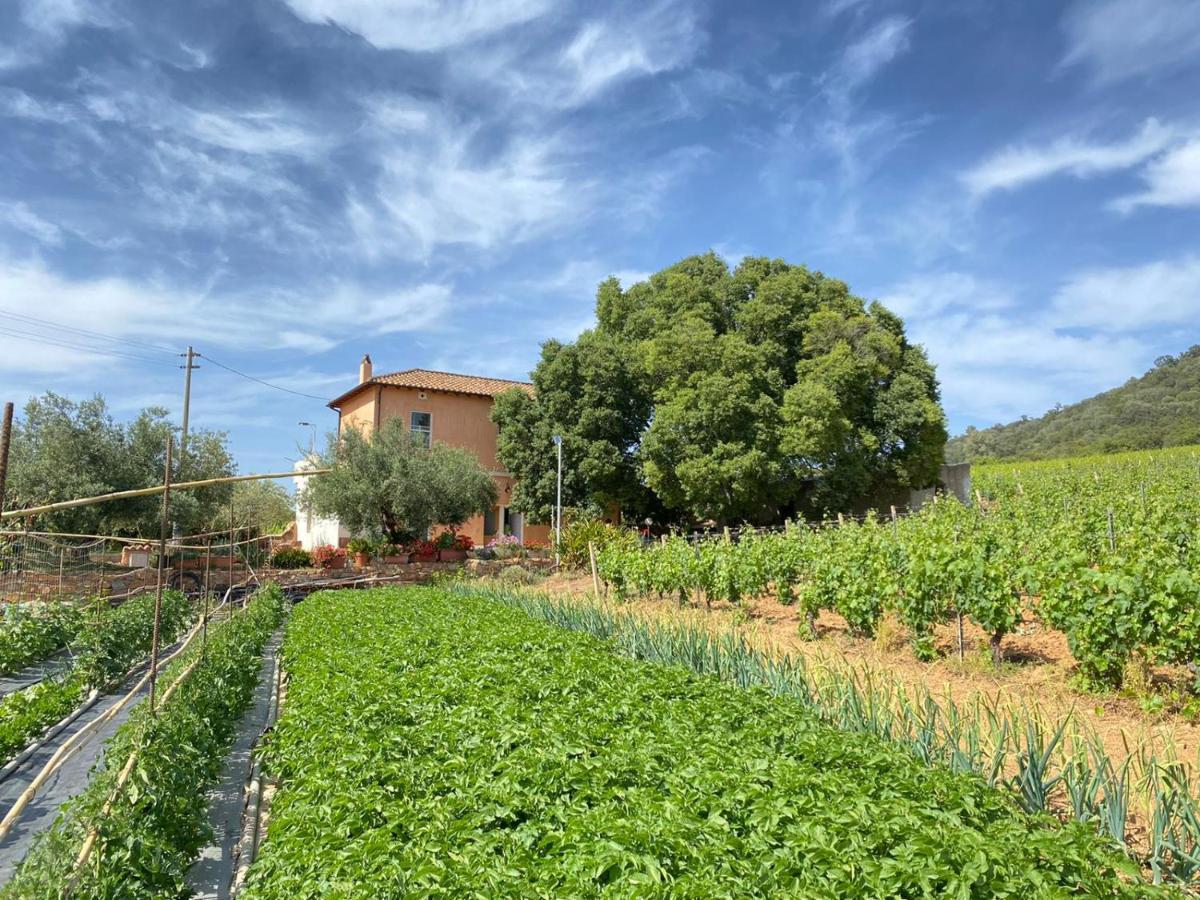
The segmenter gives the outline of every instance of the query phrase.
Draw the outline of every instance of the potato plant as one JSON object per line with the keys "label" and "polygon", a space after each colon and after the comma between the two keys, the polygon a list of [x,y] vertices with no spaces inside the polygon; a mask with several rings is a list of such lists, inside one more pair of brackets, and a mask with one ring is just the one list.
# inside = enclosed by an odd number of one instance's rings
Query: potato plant
{"label": "potato plant", "polygon": [[612,643],[533,619],[523,611],[465,591],[410,588],[317,594],[295,610],[284,642],[289,697],[263,759],[279,783],[267,835],[243,895],[248,900],[417,896],[644,897],[1157,896],[1160,890],[1138,882],[1133,866],[1085,824],[1056,825],[1046,814],[1029,814],[977,776],[925,765],[899,744],[834,729],[793,699],[617,654]]}

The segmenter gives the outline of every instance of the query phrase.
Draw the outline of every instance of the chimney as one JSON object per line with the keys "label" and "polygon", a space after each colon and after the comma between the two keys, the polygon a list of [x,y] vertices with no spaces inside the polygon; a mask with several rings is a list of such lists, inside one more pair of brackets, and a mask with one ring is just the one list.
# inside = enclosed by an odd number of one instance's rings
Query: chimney
{"label": "chimney", "polygon": [[372,361],[368,353],[363,358],[360,364],[359,383],[363,384],[371,380],[373,373],[373,368]]}

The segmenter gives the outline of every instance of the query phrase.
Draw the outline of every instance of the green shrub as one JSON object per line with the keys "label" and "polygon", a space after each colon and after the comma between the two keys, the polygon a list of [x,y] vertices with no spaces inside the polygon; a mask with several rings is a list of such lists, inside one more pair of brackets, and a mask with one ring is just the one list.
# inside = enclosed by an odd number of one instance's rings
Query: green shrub
{"label": "green shrub", "polygon": [[82,626],[84,615],[80,607],[71,602],[62,601],[49,603],[15,604],[7,606],[0,621],[0,675],[12,674],[48,656],[66,645]]}
{"label": "green shrub", "polygon": [[313,565],[312,559],[309,552],[299,547],[286,547],[275,551],[270,560],[271,567],[278,569],[292,569],[307,568]]}
{"label": "green shrub", "polygon": [[583,519],[570,522],[564,527],[559,551],[563,567],[571,569],[590,569],[589,544],[593,544],[598,554],[606,547],[614,543],[626,544],[630,541],[632,533],[627,529],[595,519]]}

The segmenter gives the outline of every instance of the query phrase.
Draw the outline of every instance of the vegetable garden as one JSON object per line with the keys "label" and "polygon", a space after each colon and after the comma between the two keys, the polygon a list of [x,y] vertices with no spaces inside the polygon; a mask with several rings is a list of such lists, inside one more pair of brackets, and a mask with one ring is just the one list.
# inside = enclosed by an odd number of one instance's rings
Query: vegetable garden
{"label": "vegetable garden", "polygon": [[266,764],[283,782],[271,811],[268,839],[250,872],[246,897],[405,896],[661,896],[1149,896],[1157,890],[1136,880],[1136,867],[1088,824],[1060,825],[1043,812],[1028,812],[971,771],[930,766],[896,742],[830,727],[802,692],[784,690],[785,674],[758,661],[758,679],[738,651],[643,630],[639,636],[621,631],[620,620],[601,609],[429,588],[317,594],[294,612],[283,647],[289,681],[287,704],[266,752]]}

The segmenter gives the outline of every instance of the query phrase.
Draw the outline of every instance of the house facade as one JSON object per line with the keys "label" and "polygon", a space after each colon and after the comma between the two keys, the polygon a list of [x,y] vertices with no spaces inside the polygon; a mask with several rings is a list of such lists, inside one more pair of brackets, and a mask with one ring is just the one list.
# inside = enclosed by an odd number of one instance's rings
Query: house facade
{"label": "house facade", "polygon": [[490,419],[495,396],[515,388],[532,392],[533,388],[529,383],[420,369],[411,369],[375,376],[370,356],[365,356],[360,366],[358,384],[328,404],[339,413],[338,433],[350,426],[367,434],[386,421],[399,418],[409,430],[431,443],[438,442],[471,450],[496,482],[499,503],[486,514],[473,517],[459,529],[481,546],[499,535],[511,534],[525,542],[548,542],[551,538],[549,525],[528,523],[509,505],[515,480],[504,468],[497,455],[498,428]]}

